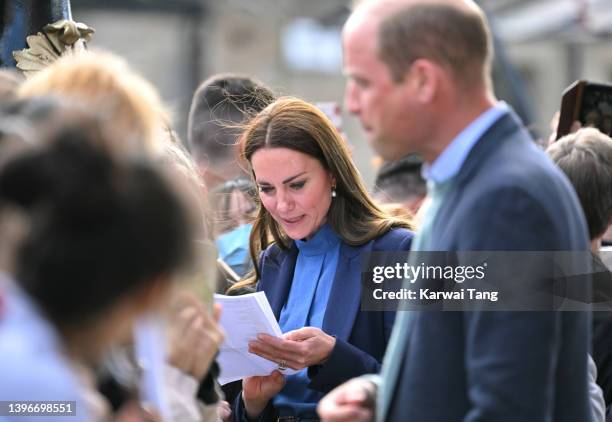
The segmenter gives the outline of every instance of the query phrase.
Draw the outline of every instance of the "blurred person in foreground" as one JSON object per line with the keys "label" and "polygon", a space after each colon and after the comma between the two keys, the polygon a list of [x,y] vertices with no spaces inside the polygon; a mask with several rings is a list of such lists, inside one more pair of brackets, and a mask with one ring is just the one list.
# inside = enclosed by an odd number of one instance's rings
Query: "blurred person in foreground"
{"label": "blurred person in foreground", "polygon": [[[413,152],[422,156],[427,166],[428,189],[432,199],[415,240],[412,255],[417,251],[588,251],[587,229],[578,201],[569,182],[534,143],[512,109],[496,100],[491,88],[492,41],[485,15],[475,2],[467,0],[365,0],[354,10],[343,29],[344,71],[347,78],[346,108],[358,117],[372,146],[387,160],[394,160]],[[474,421],[590,421],[587,378],[587,354],[589,349],[590,315],[586,312],[431,312],[399,312],[380,376],[361,377],[344,384],[321,401],[318,411],[324,421],[360,420],[437,422]]]}
{"label": "blurred person in foreground", "polygon": [[[170,171],[174,185],[199,213],[198,222],[192,235],[194,241],[206,238],[203,220],[206,214],[202,196],[204,189],[196,169],[186,152],[177,145],[171,129],[169,116],[156,90],[148,81],[138,74],[121,58],[113,54],[101,52],[87,52],[82,54],[62,57],[52,64],[23,83],[18,90],[19,97],[27,99],[43,95],[56,97],[95,114],[109,135],[106,138],[110,148],[118,159],[143,159],[156,165],[160,162],[167,163],[166,169]],[[214,384],[207,375],[189,379],[193,374],[183,371],[185,361],[171,358],[179,351],[185,351],[181,341],[188,342],[195,336],[193,326],[205,325],[205,330],[196,329],[199,344],[203,346],[207,353],[216,351],[220,338],[213,314],[189,302],[179,301],[189,308],[172,315],[179,327],[169,326],[171,330],[183,327],[179,316],[186,313],[193,316],[192,325],[188,325],[191,335],[171,336],[174,341],[169,344],[168,355],[173,367],[184,373],[188,378],[181,378],[176,371],[167,370],[172,375],[164,381],[171,392],[178,388],[182,391],[192,390],[193,384],[201,384],[196,388],[202,399],[212,395],[204,391],[212,391]],[[118,408],[129,396],[129,386],[116,383],[119,374],[112,374],[111,378],[102,380],[104,393],[113,398],[112,403]],[[182,409],[193,415],[198,415],[193,409],[204,409],[191,393],[182,395],[194,399],[192,403],[182,400],[189,406]],[[200,348],[187,348],[193,356],[183,357],[188,361],[203,353]],[[171,411],[180,411],[182,407],[171,405]],[[200,279],[199,284],[204,287],[208,280]],[[136,375],[131,373],[130,382],[135,382]],[[181,394],[173,394],[176,399]]]}
{"label": "blurred person in foreground", "polygon": [[8,68],[0,68],[0,101],[5,101],[14,100],[17,95],[17,89],[24,79],[23,75],[14,69]]}
{"label": "blurred person in foreground", "polygon": [[169,123],[169,116],[156,90],[148,81],[131,69],[123,59],[113,54],[104,52],[86,52],[79,54],[63,56],[56,61],[21,84],[17,90],[19,98],[28,98],[42,96],[57,97],[68,101],[88,112],[95,113],[113,135],[111,141],[118,153],[124,156],[132,156],[136,155],[154,157],[161,153],[161,138],[165,129]]}
{"label": "blurred person in foreground", "polygon": [[163,140],[161,159],[162,166],[169,172],[175,189],[182,194],[194,212],[196,224],[191,234],[192,240],[196,246],[196,261],[189,272],[185,272],[170,297],[170,307],[166,315],[167,327],[167,363],[164,367],[165,382],[163,391],[167,394],[171,420],[184,422],[195,421],[215,421],[229,414],[228,406],[222,401],[223,395],[216,381],[219,371],[218,367],[214,360],[220,346],[224,339],[224,334],[218,323],[221,311],[220,305],[213,305],[212,312],[204,306],[210,302],[214,287],[211,281],[214,271],[214,264],[212,244],[208,238],[206,219],[209,213],[202,195],[202,181],[195,164],[187,151],[177,141]]}
{"label": "blurred person in foreground", "polygon": [[171,289],[171,275],[185,267],[192,257],[190,237],[192,224],[185,204],[172,188],[165,176],[145,161],[123,160],[115,154],[101,124],[92,118],[75,119],[71,110],[70,124],[63,124],[55,119],[47,130],[38,131],[39,136],[48,135],[46,140],[34,140],[30,149],[14,156],[3,164],[0,170],[0,205],[3,219],[10,211],[26,228],[16,247],[13,272],[2,274],[0,285],[5,303],[0,324],[0,372],[2,376],[1,400],[49,400],[74,401],[76,416],[66,416],[65,420],[105,420],[110,417],[110,409],[96,393],[92,370],[110,346],[130,336],[134,318],[160,307]]}
{"label": "blurred person in foreground", "polygon": [[[351,377],[379,371],[394,319],[395,311],[361,311],[361,271],[370,251],[408,251],[412,237],[409,221],[391,217],[376,206],[370,197],[352,160],[346,144],[329,119],[315,106],[295,98],[282,98],[271,104],[247,124],[241,138],[242,155],[249,165],[259,192],[259,207],[250,241],[251,258],[256,263],[254,274],[231,289],[254,285],[266,294],[284,335],[281,339],[260,334],[249,346],[249,351],[279,364],[279,369],[267,376],[243,379],[242,393],[234,403],[234,420],[273,421],[282,418],[316,419],[315,406],[325,393]],[[287,368],[300,370],[297,374],[284,377],[281,371]]]}

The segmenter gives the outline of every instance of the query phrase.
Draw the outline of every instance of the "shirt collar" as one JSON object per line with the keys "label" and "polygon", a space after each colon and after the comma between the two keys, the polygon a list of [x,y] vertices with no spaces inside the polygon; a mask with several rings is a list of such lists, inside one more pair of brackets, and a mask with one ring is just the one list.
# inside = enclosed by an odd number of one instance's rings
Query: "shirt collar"
{"label": "shirt collar", "polygon": [[308,240],[296,240],[295,242],[300,251],[301,252],[307,255],[316,255],[325,253],[340,242],[340,239],[328,223],[322,224],[322,226],[312,238]]}
{"label": "shirt collar", "polygon": [[509,106],[502,101],[497,103],[479,116],[460,132],[434,161],[431,165],[424,163],[422,173],[424,178],[435,183],[442,183],[454,177],[460,170],[473,147],[482,136],[495,122],[509,111]]}

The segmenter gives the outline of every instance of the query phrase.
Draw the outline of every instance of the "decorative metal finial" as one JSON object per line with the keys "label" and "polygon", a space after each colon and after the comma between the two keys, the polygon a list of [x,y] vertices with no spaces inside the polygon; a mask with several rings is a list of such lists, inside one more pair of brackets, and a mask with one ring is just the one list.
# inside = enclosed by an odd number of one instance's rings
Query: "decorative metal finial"
{"label": "decorative metal finial", "polygon": [[26,38],[28,48],[13,52],[13,56],[17,63],[17,68],[24,72],[26,76],[43,69],[64,54],[71,54],[86,50],[86,44],[91,38],[95,30],[82,23],[78,23],[70,20],[63,19],[51,24],[45,25],[42,30],[35,35],[31,35]]}

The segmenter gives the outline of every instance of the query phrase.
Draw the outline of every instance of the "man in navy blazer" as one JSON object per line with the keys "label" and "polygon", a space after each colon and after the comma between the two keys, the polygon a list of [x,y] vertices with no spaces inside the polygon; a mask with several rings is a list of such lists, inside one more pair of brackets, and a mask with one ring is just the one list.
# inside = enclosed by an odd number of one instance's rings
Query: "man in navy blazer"
{"label": "man in navy blazer", "polygon": [[[588,250],[587,228],[575,194],[565,178],[536,147],[512,109],[496,100],[490,87],[491,39],[483,12],[470,0],[366,0],[352,13],[343,30],[344,70],[347,77],[346,106],[359,118],[373,147],[386,159],[396,159],[409,153],[419,153],[426,163],[426,177],[436,193],[415,241],[422,251],[507,251]],[[424,422],[487,421],[591,421],[587,385],[587,356],[589,340],[589,314],[574,312],[471,312],[400,312],[383,365],[381,377],[355,378],[331,392],[319,405],[318,412],[325,421],[379,420]]]}

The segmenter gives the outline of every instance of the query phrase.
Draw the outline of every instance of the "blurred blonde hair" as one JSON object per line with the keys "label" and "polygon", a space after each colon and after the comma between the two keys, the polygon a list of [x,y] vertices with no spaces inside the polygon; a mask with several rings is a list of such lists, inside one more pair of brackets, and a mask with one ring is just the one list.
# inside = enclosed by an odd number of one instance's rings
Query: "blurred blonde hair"
{"label": "blurred blonde hair", "polygon": [[174,180],[175,188],[184,194],[193,211],[197,213],[198,226],[204,229],[197,237],[202,239],[210,237],[210,223],[209,218],[210,212],[207,206],[206,199],[207,193],[206,188],[197,166],[189,152],[178,142],[177,135],[170,129],[161,133],[159,161],[163,168],[170,172],[170,176]]}
{"label": "blurred blonde hair", "polygon": [[64,56],[23,83],[18,90],[18,95],[23,98],[45,95],[50,95],[68,99],[96,114],[100,118],[112,129],[119,141],[115,147],[122,152],[133,154],[143,153],[156,155],[160,152],[159,135],[162,127],[169,124],[169,114],[165,109],[155,88],[141,76],[134,72],[122,58],[106,52],[89,52]]}
{"label": "blurred blonde hair", "polygon": [[13,99],[16,97],[16,93],[19,86],[23,81],[23,75],[14,69],[10,68],[0,68],[0,100],[4,101]]}
{"label": "blurred blonde hair", "polygon": [[215,289],[215,283],[217,276],[216,264],[217,252],[211,237],[211,213],[206,200],[206,187],[199,172],[198,168],[189,152],[185,149],[175,133],[168,127],[161,135],[160,143],[161,151],[158,161],[166,172],[174,188],[188,206],[189,215],[195,222],[193,236],[195,247],[196,259],[192,268],[180,275],[180,283],[175,284],[175,291],[173,295],[173,303],[181,297],[183,293],[188,292],[192,294],[204,304],[206,308],[210,309],[212,305],[212,295]]}

